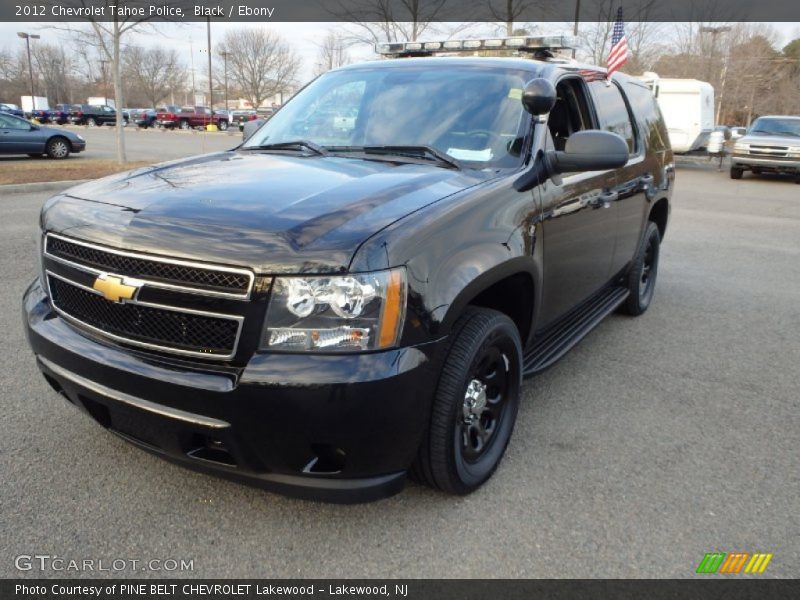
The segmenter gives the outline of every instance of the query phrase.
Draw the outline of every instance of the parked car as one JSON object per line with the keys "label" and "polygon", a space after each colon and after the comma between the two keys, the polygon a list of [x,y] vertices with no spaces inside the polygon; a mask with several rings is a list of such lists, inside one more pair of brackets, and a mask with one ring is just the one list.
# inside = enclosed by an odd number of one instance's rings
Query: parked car
{"label": "parked car", "polygon": [[141,109],[131,109],[130,114],[130,119],[137,127],[146,129],[150,127],[154,127],[156,123],[156,113],[155,109],[143,108]]}
{"label": "parked car", "polygon": [[755,120],[745,135],[736,141],[731,159],[730,175],[731,179],[741,179],[745,171],[749,171],[756,175],[763,173],[779,173],[797,176],[800,182],[800,116],[762,116]]}
{"label": "parked car", "polygon": [[71,131],[40,126],[10,114],[0,112],[0,154],[27,154],[32,157],[46,155],[51,158],[58,159],[63,159],[68,157],[70,153],[78,153],[85,150],[86,143],[83,137]]}
{"label": "parked car", "polygon": [[18,105],[14,104],[4,103],[0,103],[0,113],[5,113],[22,118],[24,118],[24,112]]}
{"label": "parked car", "polygon": [[71,109],[71,105],[67,104],[56,104],[55,107],[48,111],[47,122],[62,125],[68,123]]}
{"label": "parked car", "polygon": [[198,127],[204,127],[212,123],[218,126],[220,130],[227,130],[228,124],[228,120],[227,115],[219,114],[215,114],[210,108],[201,106],[184,106],[177,111],[171,110],[163,111],[159,111],[156,116],[156,122],[163,127],[170,128],[177,128],[185,130]]}
{"label": "parked car", "polygon": [[[651,91],[640,80],[576,62],[472,56],[495,42],[472,41],[463,57],[437,56],[417,43],[384,44],[378,50],[394,59],[347,66],[322,75],[295,95],[245,143],[232,150],[180,160],[98,180],[70,189],[45,203],[41,214],[42,270],[24,295],[24,322],[37,365],[51,387],[107,429],[140,446],[185,465],[299,496],[338,501],[365,501],[397,493],[407,475],[448,493],[466,494],[480,487],[498,467],[510,438],[521,401],[521,380],[551,366],[608,315],[618,310],[633,316],[644,314],[653,301],[675,174],[667,130]],[[544,54],[557,39],[526,38],[523,52]],[[356,111],[359,117],[350,126],[336,118]],[[447,52],[462,42],[447,40]],[[320,111],[331,119],[309,119]]]}
{"label": "parked car", "polygon": [[[116,125],[116,113],[115,109],[107,105],[98,106],[86,104],[75,104],[71,106],[69,120],[71,124],[78,125],[85,125],[90,127],[101,126],[105,124]],[[125,124],[128,124],[126,119]]]}

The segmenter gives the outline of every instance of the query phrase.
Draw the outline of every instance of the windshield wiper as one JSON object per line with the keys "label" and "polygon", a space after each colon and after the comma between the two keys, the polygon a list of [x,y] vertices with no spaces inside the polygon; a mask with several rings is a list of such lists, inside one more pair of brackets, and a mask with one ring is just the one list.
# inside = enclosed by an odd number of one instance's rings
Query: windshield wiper
{"label": "windshield wiper", "polygon": [[324,156],[328,154],[328,150],[321,146],[320,146],[313,142],[304,140],[296,140],[294,141],[280,142],[256,145],[254,146],[245,146],[240,149],[247,150],[268,150],[272,149],[279,150],[308,149],[314,154]]}
{"label": "windshield wiper", "polygon": [[462,165],[455,159],[431,146],[423,145],[380,145],[378,146],[349,146],[331,147],[330,150],[336,152],[360,152],[366,154],[371,154],[393,156],[404,156],[412,158],[417,158],[434,161],[448,168],[462,169]]}
{"label": "windshield wiper", "polygon": [[775,133],[778,135],[784,135],[794,137],[800,137],[800,133],[799,133],[792,131],[779,131]]}

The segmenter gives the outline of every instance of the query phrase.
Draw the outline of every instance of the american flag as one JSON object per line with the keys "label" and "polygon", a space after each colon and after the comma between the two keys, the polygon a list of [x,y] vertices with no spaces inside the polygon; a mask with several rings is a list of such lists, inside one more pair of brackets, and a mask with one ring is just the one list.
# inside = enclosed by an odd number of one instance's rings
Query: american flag
{"label": "american flag", "polygon": [[607,77],[609,77],[625,63],[629,57],[629,50],[624,28],[623,13],[621,5],[617,12],[617,16],[614,25],[611,42],[612,46],[607,61]]}

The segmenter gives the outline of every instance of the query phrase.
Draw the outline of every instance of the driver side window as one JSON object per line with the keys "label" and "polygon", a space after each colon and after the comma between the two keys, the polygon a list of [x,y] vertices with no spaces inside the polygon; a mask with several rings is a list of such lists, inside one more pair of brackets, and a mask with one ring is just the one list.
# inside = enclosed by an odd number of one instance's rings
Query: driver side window
{"label": "driver side window", "polygon": [[586,99],[585,87],[579,78],[567,78],[560,81],[556,86],[557,98],[556,102],[548,117],[548,127],[555,150],[564,151],[568,137],[576,132],[594,128],[592,122]]}

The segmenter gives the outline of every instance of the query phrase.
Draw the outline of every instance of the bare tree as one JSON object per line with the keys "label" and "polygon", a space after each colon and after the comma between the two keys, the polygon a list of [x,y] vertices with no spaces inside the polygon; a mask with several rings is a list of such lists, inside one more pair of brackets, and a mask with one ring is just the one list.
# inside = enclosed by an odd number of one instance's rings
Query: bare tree
{"label": "bare tree", "polygon": [[154,108],[172,92],[182,84],[186,77],[187,72],[185,67],[179,59],[178,52],[174,49],[167,50],[160,47],[146,48],[134,46],[126,48],[124,62],[125,72],[129,81],[129,86],[132,85],[148,100],[149,106]]}
{"label": "bare tree", "polygon": [[452,0],[336,0],[329,10],[337,19],[349,22],[353,25],[351,40],[374,45],[380,42],[413,41],[434,30],[434,23],[444,13],[445,5]]}
{"label": "bare tree", "polygon": [[222,51],[228,52],[228,63],[229,75],[232,80],[254,107],[260,106],[264,100],[288,89],[294,85],[301,63],[299,58],[286,40],[276,33],[265,29],[255,29],[243,28],[227,31],[217,49],[217,55]]}
{"label": "bare tree", "polygon": [[[116,0],[95,0],[90,5],[104,8],[101,20],[91,16],[81,17],[87,25],[76,25],[72,22],[61,25],[49,25],[50,28],[68,32],[79,46],[91,46],[110,66],[114,92],[116,113],[116,147],[117,161],[121,164],[127,162],[123,124],[124,92],[122,78],[122,54],[123,38],[132,31],[148,24],[149,17],[133,16],[131,12],[126,16],[120,15],[116,8],[121,4]],[[127,0],[124,7],[143,11],[145,15],[150,15],[149,9],[152,3],[148,0]],[[49,2],[73,8],[86,9],[89,3],[85,0],[49,0]],[[187,4],[184,0],[165,0],[162,4],[178,5]]]}
{"label": "bare tree", "polygon": [[72,62],[65,51],[64,46],[59,46],[43,43],[39,43],[31,50],[36,66],[37,75],[42,78],[47,98],[55,103],[69,102],[69,73],[71,72]]}
{"label": "bare tree", "polygon": [[319,75],[328,71],[350,63],[350,57],[348,51],[348,45],[343,36],[339,33],[331,30],[318,47],[317,57],[314,69],[314,74]]}
{"label": "bare tree", "polygon": [[502,24],[505,36],[516,35],[523,32],[529,33],[537,28],[529,22],[524,18],[531,15],[534,11],[543,16],[547,13],[547,4],[541,0],[486,0],[486,5],[490,18]]}

